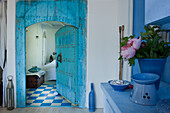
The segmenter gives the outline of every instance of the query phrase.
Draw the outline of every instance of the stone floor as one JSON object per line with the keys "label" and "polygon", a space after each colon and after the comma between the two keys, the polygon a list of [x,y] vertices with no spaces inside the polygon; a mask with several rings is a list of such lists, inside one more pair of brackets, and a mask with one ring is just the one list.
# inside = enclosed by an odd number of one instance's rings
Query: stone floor
{"label": "stone floor", "polygon": [[[58,107],[28,107],[24,108],[17,108],[11,111],[9,111],[5,108],[0,108],[0,113],[91,113],[91,112],[88,111],[88,109],[74,108],[66,108],[62,107],[64,108]],[[96,111],[92,113],[102,113],[103,113],[103,109],[96,109]]]}

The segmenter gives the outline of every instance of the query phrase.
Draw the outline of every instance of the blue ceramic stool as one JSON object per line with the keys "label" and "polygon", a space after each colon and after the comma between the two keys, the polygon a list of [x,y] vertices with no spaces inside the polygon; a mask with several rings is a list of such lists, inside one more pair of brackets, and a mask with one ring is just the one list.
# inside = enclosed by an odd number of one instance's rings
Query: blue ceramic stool
{"label": "blue ceramic stool", "polygon": [[149,106],[156,105],[156,104],[158,100],[157,89],[156,91],[155,82],[159,79],[159,75],[150,73],[139,73],[141,74],[136,74],[132,76],[132,80],[134,80],[134,87],[132,91],[130,96],[130,100],[138,104],[147,105]]}

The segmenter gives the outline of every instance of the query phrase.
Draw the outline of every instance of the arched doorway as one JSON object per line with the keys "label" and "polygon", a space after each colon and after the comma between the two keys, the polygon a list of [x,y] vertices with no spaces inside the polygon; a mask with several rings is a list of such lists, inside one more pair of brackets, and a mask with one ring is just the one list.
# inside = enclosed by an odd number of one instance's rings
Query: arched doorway
{"label": "arched doorway", "polygon": [[17,11],[16,18],[16,79],[17,85],[16,83],[17,101],[17,107],[25,107],[26,105],[26,82],[25,84],[26,78],[26,70],[25,72],[26,64],[25,66],[26,59],[25,55],[26,49],[26,40],[25,36],[26,28],[27,27],[36,23],[48,21],[57,21],[66,23],[74,26],[78,28],[79,36],[78,45],[78,50],[79,52],[77,61],[78,67],[78,88],[79,86],[78,91],[80,96],[78,102],[79,100],[79,107],[85,107],[86,95],[85,89],[86,79],[86,27],[86,19],[87,1],[85,0],[74,0],[72,1],[68,0],[64,1],[60,0],[34,1],[29,2],[27,1],[22,1],[24,0],[17,2],[16,13]]}

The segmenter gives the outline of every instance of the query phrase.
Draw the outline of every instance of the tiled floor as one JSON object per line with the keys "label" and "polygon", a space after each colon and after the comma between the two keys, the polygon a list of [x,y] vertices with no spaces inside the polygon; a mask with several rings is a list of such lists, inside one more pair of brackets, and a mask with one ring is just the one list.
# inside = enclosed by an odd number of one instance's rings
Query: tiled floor
{"label": "tiled floor", "polygon": [[51,82],[46,82],[39,87],[40,88],[34,89],[33,88],[27,89],[27,100],[26,105],[29,107],[33,107],[46,106],[50,107],[49,106],[53,107],[57,106],[68,107],[73,105],[69,102],[59,94],[58,95],[54,95],[54,93],[56,90],[56,88],[55,81],[49,81]]}

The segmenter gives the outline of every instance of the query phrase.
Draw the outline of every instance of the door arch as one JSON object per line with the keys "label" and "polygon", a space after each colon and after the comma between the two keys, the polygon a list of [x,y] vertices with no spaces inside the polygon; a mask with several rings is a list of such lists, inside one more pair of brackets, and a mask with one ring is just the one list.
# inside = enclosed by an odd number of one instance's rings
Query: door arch
{"label": "door arch", "polygon": [[80,91],[78,92],[81,92],[79,100],[79,107],[85,107],[86,95],[86,90],[85,92],[86,86],[86,35],[86,20],[87,0],[76,0],[72,1],[68,0],[64,1],[60,0],[56,1],[46,0],[48,1],[32,1],[31,3],[27,1],[18,1],[16,5],[16,57],[16,91],[17,107],[26,107],[26,71],[25,73],[26,64],[25,66],[26,59],[25,55],[26,51],[26,41],[25,34],[26,27],[40,22],[51,21],[57,21],[66,23],[74,26],[78,28],[79,35],[78,48],[79,49],[78,62],[79,67],[78,68],[78,76],[80,76],[80,78],[78,78],[78,82]]}

